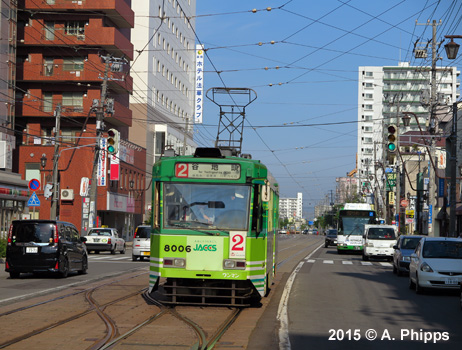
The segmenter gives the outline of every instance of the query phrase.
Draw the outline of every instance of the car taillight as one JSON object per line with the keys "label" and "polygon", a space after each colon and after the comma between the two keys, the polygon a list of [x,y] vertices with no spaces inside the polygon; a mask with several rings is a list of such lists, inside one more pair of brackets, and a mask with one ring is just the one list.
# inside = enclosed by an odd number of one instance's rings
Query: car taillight
{"label": "car taillight", "polygon": [[54,244],[59,243],[59,238],[58,229],[57,225],[54,225],[53,240]]}
{"label": "car taillight", "polygon": [[111,244],[111,238],[108,239],[108,244]]}
{"label": "car taillight", "polygon": [[7,243],[11,244],[12,242],[12,236],[13,228],[13,224],[11,224],[9,230],[7,239]]}
{"label": "car taillight", "polygon": [[137,236],[137,234],[138,228],[135,229],[134,238],[138,237]]}

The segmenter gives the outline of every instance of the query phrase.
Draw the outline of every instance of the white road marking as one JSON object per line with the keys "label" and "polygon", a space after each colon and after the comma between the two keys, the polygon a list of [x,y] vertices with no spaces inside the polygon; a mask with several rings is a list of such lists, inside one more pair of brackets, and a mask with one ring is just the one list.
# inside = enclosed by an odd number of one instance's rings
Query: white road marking
{"label": "white road marking", "polygon": [[372,265],[372,262],[366,262],[362,261],[361,263],[363,266],[367,266]]}
{"label": "white road marking", "polygon": [[354,263],[351,261],[344,260],[343,259],[342,264],[347,265],[351,265]]}
{"label": "white road marking", "polygon": [[[289,277],[286,283],[279,305],[278,309],[277,318],[280,322],[279,335],[279,350],[291,350],[289,335],[288,305],[289,298],[291,289],[296,276],[296,275],[303,265],[305,261],[301,261],[297,266]],[[313,254],[322,247],[325,245],[323,243],[306,257],[305,259],[310,259]]]}
{"label": "white road marking", "polygon": [[324,260],[323,263],[326,264],[332,264],[335,262],[332,260]]}

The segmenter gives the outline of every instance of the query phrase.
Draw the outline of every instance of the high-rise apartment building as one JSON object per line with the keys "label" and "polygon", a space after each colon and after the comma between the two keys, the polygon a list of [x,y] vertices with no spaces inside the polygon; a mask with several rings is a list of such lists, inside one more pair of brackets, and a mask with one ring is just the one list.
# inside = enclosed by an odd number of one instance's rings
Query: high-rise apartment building
{"label": "high-rise apartment building", "polygon": [[[109,166],[105,158],[100,163],[102,167],[98,175],[97,218],[91,225],[106,225],[118,228],[126,236],[134,225],[141,222],[143,206],[138,195],[140,189],[145,187],[144,159],[145,149],[127,141],[128,130],[132,123],[132,113],[129,107],[129,98],[133,85],[129,72],[129,63],[133,58],[133,46],[131,42],[131,30],[134,24],[134,13],[131,8],[131,0],[103,0],[81,1],[55,0],[23,0],[18,2],[16,117],[15,124],[17,133],[23,136],[18,140],[15,165],[25,180],[39,179],[43,186],[37,191],[41,204],[29,215],[46,220],[50,217],[50,201],[43,198],[43,187],[52,182],[52,175],[58,173],[59,192],[52,200],[58,201],[57,212],[60,219],[70,221],[80,228],[88,214],[88,203],[84,205],[79,189],[83,178],[91,178],[93,166],[97,129],[105,131],[113,127],[120,132],[121,140],[118,156],[120,173],[118,180],[111,180],[106,170]],[[97,123],[96,111],[103,111],[103,124]],[[59,154],[55,155],[55,143],[59,144]],[[53,170],[53,163],[57,156],[57,170]]]}
{"label": "high-rise apartment building", "polygon": [[[133,112],[133,124],[130,130],[130,140],[146,148],[147,152],[146,170],[149,184],[153,164],[163,154],[165,149],[172,149],[178,154],[193,154],[196,146],[193,140],[193,130],[195,79],[195,24],[196,0],[138,0],[132,2],[132,7],[135,12],[135,26],[132,32],[132,41],[134,45],[136,54],[132,68],[132,74],[134,81],[134,90],[130,100],[130,106]],[[151,195],[147,192],[146,207],[151,204]]]}
{"label": "high-rise apartment building", "polygon": [[[377,181],[382,182],[384,171],[388,166],[385,148],[385,142],[386,132],[389,125],[399,125],[399,135],[409,131],[419,131],[419,125],[424,130],[428,129],[430,118],[430,109],[431,67],[411,66],[406,62],[402,62],[397,66],[373,67],[369,66],[359,67],[358,86],[358,131],[357,154],[357,166],[358,190],[367,196],[371,196],[375,189],[379,188]],[[455,67],[437,68],[436,72],[437,100],[438,104],[435,108],[436,115],[438,122],[444,122],[450,110],[452,103],[458,99],[460,83],[458,79],[459,73]],[[400,118],[403,116],[403,112],[413,112],[418,118],[418,123],[413,117],[409,126],[404,127]],[[383,193],[374,193],[375,197],[380,197]],[[383,200],[377,201],[380,207]]]}
{"label": "high-rise apartment building", "polygon": [[279,198],[279,214],[280,218],[287,218],[298,219],[296,220],[302,219],[303,198],[303,194],[299,191],[296,198]]}

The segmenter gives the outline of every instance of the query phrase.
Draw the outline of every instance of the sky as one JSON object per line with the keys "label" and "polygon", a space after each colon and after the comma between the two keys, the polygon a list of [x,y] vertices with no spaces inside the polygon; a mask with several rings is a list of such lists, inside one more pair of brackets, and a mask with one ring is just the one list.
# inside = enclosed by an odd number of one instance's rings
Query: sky
{"label": "sky", "polygon": [[[441,21],[437,28],[437,41],[442,42],[445,35],[462,35],[462,1],[458,0],[290,0],[269,1],[237,0],[230,1],[208,0],[196,0],[196,43],[202,44],[206,51],[204,67],[204,92],[213,87],[250,88],[256,93],[256,99],[246,107],[242,153],[249,153],[268,167],[278,182],[282,198],[295,198],[298,191],[303,193],[304,218],[313,219],[314,206],[322,203],[331,190],[335,191],[337,177],[343,177],[355,167],[357,145],[358,93],[358,66],[397,66],[399,61],[410,62],[412,66],[431,65],[431,59],[414,59],[413,52],[415,42],[425,43],[432,38],[431,25],[424,25],[434,20]],[[203,123],[195,125],[195,140],[199,146],[213,146],[217,134],[219,118],[219,106],[205,98]],[[442,44],[437,53],[442,57],[437,66],[461,65],[461,59],[448,61]]]}

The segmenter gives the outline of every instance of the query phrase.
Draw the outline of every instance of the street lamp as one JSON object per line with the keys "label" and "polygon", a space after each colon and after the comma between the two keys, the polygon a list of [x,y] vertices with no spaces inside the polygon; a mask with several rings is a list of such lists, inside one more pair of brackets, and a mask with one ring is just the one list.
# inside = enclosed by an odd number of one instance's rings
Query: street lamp
{"label": "street lamp", "polygon": [[447,44],[445,45],[445,49],[448,59],[450,59],[452,60],[456,58],[460,45],[454,42],[453,39],[456,38],[462,38],[462,36],[456,35],[446,35],[445,38],[449,38],[452,40]]}
{"label": "street lamp", "polygon": [[403,122],[403,125],[406,127],[408,127],[410,124],[411,117],[408,115],[406,114],[401,118]]}
{"label": "street lamp", "polygon": [[42,169],[42,170],[46,167],[47,159],[46,155],[47,154],[43,153],[41,159],[40,157],[40,161]]}

